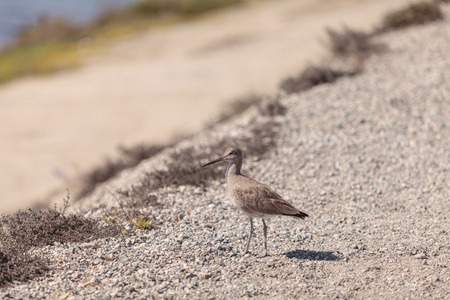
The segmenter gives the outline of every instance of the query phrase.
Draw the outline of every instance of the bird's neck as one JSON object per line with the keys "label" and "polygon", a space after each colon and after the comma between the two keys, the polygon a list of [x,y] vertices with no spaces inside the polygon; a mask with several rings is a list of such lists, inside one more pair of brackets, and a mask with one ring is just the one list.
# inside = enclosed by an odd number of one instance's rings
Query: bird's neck
{"label": "bird's neck", "polygon": [[242,174],[240,172],[242,164],[242,162],[230,162],[227,168],[226,172],[226,176],[228,179],[228,176],[233,175],[238,175]]}

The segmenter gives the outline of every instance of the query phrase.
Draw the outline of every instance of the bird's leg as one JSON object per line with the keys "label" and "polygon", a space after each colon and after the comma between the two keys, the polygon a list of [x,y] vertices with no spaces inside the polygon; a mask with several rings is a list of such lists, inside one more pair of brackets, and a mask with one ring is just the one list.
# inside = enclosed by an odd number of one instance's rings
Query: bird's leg
{"label": "bird's leg", "polygon": [[250,220],[250,232],[248,240],[246,244],[246,248],[245,249],[244,254],[248,253],[248,250],[250,242],[253,232],[253,221],[251,217],[249,218]]}
{"label": "bird's leg", "polygon": [[263,225],[264,241],[264,247],[265,249],[263,253],[262,252],[262,256],[266,256],[268,252],[267,251],[267,226],[264,220],[265,219],[262,219]]}

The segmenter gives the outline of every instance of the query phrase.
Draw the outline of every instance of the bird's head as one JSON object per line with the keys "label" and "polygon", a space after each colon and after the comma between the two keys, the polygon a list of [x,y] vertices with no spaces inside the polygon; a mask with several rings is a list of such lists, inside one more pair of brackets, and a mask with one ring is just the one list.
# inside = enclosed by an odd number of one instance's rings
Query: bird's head
{"label": "bird's head", "polygon": [[237,163],[237,162],[242,160],[242,152],[240,149],[236,148],[229,148],[224,152],[223,156],[220,157],[214,160],[203,165],[201,166],[204,167],[222,161],[227,161],[233,163]]}

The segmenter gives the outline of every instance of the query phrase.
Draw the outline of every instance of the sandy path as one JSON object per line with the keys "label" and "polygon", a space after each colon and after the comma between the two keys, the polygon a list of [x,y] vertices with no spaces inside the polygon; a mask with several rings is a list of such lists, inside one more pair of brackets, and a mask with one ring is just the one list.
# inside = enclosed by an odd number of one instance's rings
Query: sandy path
{"label": "sandy path", "polygon": [[153,30],[118,42],[104,51],[101,56],[92,58],[83,68],[49,76],[27,78],[0,87],[0,212],[8,212],[21,208],[61,186],[70,186],[68,179],[98,163],[107,155],[113,155],[117,144],[129,145],[140,141],[163,142],[178,134],[191,133],[200,130],[203,124],[218,114],[225,103],[237,96],[250,92],[267,93],[274,92],[281,78],[299,71],[306,63],[319,60],[325,53],[320,41],[326,26],[334,27],[346,24],[353,28],[366,29],[377,23],[385,12],[411,1],[361,0],[286,0],[264,2],[211,15],[196,21]]}

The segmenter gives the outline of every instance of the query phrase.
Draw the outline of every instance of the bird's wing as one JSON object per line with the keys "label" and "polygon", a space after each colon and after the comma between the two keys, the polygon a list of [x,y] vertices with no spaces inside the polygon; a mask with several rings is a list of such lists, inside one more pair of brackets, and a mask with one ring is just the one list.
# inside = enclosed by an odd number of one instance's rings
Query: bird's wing
{"label": "bird's wing", "polygon": [[235,198],[239,199],[239,206],[244,210],[250,212],[256,212],[269,215],[283,215],[296,216],[301,212],[275,192],[266,185],[262,184],[251,179],[250,178],[246,185],[241,185],[235,188],[233,191]]}

